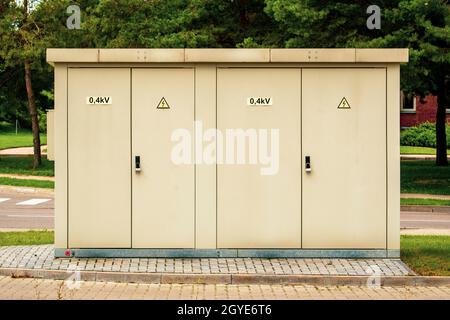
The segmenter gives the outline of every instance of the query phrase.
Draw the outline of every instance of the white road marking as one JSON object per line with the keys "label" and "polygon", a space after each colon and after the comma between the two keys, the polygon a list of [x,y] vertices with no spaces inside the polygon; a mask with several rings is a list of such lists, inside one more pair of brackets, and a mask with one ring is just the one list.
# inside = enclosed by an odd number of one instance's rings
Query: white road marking
{"label": "white road marking", "polygon": [[35,189],[31,188],[14,188],[15,191],[22,193],[34,193],[36,192]]}
{"label": "white road marking", "polygon": [[0,203],[10,200],[10,198],[0,198]]}
{"label": "white road marking", "polygon": [[53,218],[53,216],[49,216],[37,215],[7,215],[7,217],[13,217],[30,218]]}
{"label": "white road marking", "polygon": [[35,205],[47,202],[51,200],[52,199],[31,199],[17,203],[17,205]]}

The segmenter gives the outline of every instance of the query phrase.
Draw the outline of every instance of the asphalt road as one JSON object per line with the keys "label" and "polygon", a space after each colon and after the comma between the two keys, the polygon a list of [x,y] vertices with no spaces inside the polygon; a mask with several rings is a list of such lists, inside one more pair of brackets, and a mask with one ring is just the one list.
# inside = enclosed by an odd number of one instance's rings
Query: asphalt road
{"label": "asphalt road", "polygon": [[450,213],[442,213],[420,212],[401,212],[401,228],[410,228],[433,229],[450,229]]}
{"label": "asphalt road", "polygon": [[[12,191],[11,192],[2,190],[0,193],[0,229],[54,229],[54,202],[52,194],[26,193],[19,193]],[[413,212],[401,212],[401,228],[436,229],[450,229],[450,213]]]}
{"label": "asphalt road", "polygon": [[29,193],[21,193],[2,191],[0,194],[0,229],[54,229],[54,204],[53,195],[49,194]]}

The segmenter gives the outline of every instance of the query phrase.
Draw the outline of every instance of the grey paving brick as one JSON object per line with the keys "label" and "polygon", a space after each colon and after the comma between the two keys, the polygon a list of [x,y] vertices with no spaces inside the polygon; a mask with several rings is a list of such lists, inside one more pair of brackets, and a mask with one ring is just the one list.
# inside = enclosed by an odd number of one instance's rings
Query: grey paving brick
{"label": "grey paving brick", "polygon": [[99,258],[53,258],[53,245],[42,245],[40,246],[13,246],[0,248],[0,268],[20,268],[62,270],[66,270],[75,266],[77,270],[94,271],[127,272],[204,274],[273,274],[282,275],[301,274],[352,275],[365,275],[380,271],[382,275],[396,276],[408,275],[411,270],[398,259],[329,259],[295,258],[283,259],[243,258],[195,258],[191,259],[135,258],[130,259],[116,258],[109,258],[105,259]]}

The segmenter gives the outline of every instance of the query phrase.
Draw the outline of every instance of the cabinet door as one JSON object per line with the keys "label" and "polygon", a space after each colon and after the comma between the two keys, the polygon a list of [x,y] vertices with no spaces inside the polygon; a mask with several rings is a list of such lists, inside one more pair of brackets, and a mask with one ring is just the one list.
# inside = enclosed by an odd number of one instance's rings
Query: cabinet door
{"label": "cabinet door", "polygon": [[303,69],[302,86],[302,128],[303,164],[305,170],[305,158],[310,157],[311,172],[303,171],[303,248],[386,248],[386,70],[382,68],[342,68],[324,69]]}
{"label": "cabinet door", "polygon": [[[301,178],[300,137],[300,92],[301,74],[300,69],[276,68],[226,68],[217,70],[217,125],[224,138],[223,147],[224,160],[228,156],[227,145],[235,144],[232,164],[225,161],[217,166],[217,227],[219,248],[301,248]],[[230,139],[227,134],[228,129],[240,129],[248,133],[244,139],[245,160],[243,164],[238,164],[239,141]],[[271,155],[271,161],[262,160],[260,152]],[[256,163],[252,163],[250,152],[257,151]],[[250,147],[256,135],[257,149]],[[279,133],[277,137],[272,136],[273,129]],[[261,132],[266,132],[265,138]],[[267,170],[265,175],[262,170]]]}
{"label": "cabinet door", "polygon": [[191,138],[191,148],[194,142],[193,128],[194,114],[194,70],[190,68],[133,68],[132,73],[132,149],[133,157],[140,156],[140,171],[134,171],[132,175],[133,187],[133,212],[132,216],[133,234],[133,248],[194,248],[195,220],[194,203],[195,199],[194,186],[194,179],[195,167],[192,156],[189,163],[178,163],[171,158],[172,151],[177,143],[171,139],[173,133],[177,130],[186,130]]}
{"label": "cabinet door", "polygon": [[130,68],[69,68],[68,73],[68,228],[69,247],[77,248],[128,248],[131,244],[131,217],[130,110]]}

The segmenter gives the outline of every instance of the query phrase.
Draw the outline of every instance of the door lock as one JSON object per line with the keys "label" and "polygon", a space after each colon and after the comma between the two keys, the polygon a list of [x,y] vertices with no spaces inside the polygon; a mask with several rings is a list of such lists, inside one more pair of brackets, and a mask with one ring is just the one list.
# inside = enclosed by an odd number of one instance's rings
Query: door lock
{"label": "door lock", "polygon": [[305,156],[305,172],[311,172],[312,169],[311,168],[310,156]]}
{"label": "door lock", "polygon": [[135,170],[136,172],[140,172],[141,171],[140,156],[135,156]]}

